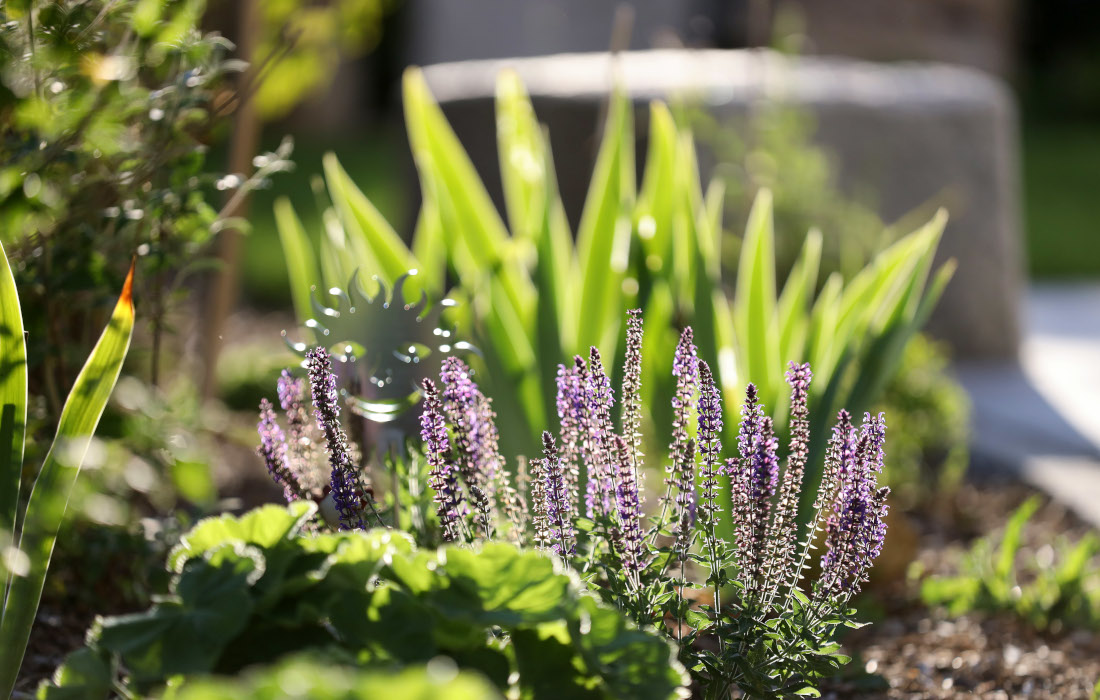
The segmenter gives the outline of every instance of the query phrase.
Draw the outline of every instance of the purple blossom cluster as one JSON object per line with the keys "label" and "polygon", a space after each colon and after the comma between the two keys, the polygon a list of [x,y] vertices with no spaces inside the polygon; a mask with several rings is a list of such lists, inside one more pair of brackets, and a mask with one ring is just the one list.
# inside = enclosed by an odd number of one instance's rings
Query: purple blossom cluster
{"label": "purple blossom cluster", "polygon": [[642,411],[641,381],[643,325],[641,308],[628,311],[624,369],[623,373],[621,398],[622,402],[621,433],[630,452],[630,456],[635,481],[639,482],[643,467],[643,454],[641,450],[642,438],[641,427]]}
{"label": "purple blossom cluster", "polygon": [[563,470],[554,438],[548,431],[544,431],[542,437],[543,448],[542,477],[545,502],[544,510],[547,523],[546,533],[550,546],[560,556],[569,557],[577,553],[573,523],[574,516],[563,478]]}
{"label": "purple blossom cluster", "polygon": [[700,518],[708,537],[713,537],[713,528],[718,522],[718,481],[722,470],[721,459],[721,434],[723,427],[721,396],[709,365],[704,360],[698,360],[698,367],[700,391],[697,406],[698,425],[697,436],[698,450],[701,458],[700,473],[700,502],[699,506]]}
{"label": "purple blossom cluster", "polygon": [[560,457],[571,502],[578,503],[580,466],[584,458],[585,450],[585,432],[587,403],[586,398],[587,368],[582,357],[576,356],[572,367],[567,369],[563,364],[558,366],[556,403],[560,428]]}
{"label": "purple blossom cluster", "polygon": [[642,513],[640,494],[629,443],[622,436],[615,435],[618,474],[617,485],[618,545],[621,560],[633,582],[637,582],[636,572],[640,571],[645,567],[646,557],[641,521]]}
{"label": "purple blossom cluster", "polygon": [[329,456],[330,472],[330,492],[339,520],[340,530],[366,530],[362,515],[363,510],[370,505],[363,500],[369,498],[364,492],[358,470],[351,459],[346,435],[340,423],[340,410],[335,379],[332,370],[329,352],[323,347],[318,347],[306,353],[309,378],[317,424],[324,437]]}
{"label": "purple blossom cluster", "polygon": [[[837,492],[826,527],[826,552],[822,559],[822,572],[820,580],[820,593],[826,597],[851,595],[859,591],[861,586],[867,579],[872,564],[881,552],[886,532],[886,524],[888,487],[878,487],[877,476],[882,471],[884,456],[882,448],[884,442],[886,425],[883,415],[872,418],[868,413],[861,427],[856,449],[841,451],[842,458],[847,460],[838,470],[841,476]],[[850,443],[855,440],[854,429],[850,429],[845,442]]]}
{"label": "purple blossom cluster", "polygon": [[263,459],[270,475],[276,484],[282,485],[284,492],[284,496],[288,502],[297,500],[300,489],[297,485],[297,481],[289,466],[287,454],[287,445],[284,433],[279,426],[271,403],[266,398],[261,400],[260,407],[260,418],[257,428],[260,439],[260,444],[257,451]]}
{"label": "purple blossom cluster", "polygon": [[795,558],[798,510],[809,446],[809,424],[808,391],[812,376],[810,365],[791,362],[785,378],[790,388],[790,439],[787,464],[783,477],[773,519],[766,539],[768,548],[767,556],[766,587],[769,599],[777,592],[781,584],[791,582],[796,575]]}
{"label": "purple blossom cluster", "polygon": [[739,580],[744,584],[750,598],[760,596],[764,587],[763,577],[766,558],[766,537],[771,515],[772,498],[775,494],[778,480],[778,459],[776,453],[777,446],[771,418],[764,415],[755,385],[749,384],[746,389],[746,398],[741,410],[742,417],[738,436],[739,460],[727,459],[727,468],[734,491],[732,516],[737,548],[736,553]]}
{"label": "purple blossom cluster", "polygon": [[486,471],[482,468],[489,448],[484,441],[486,431],[481,424],[487,417],[484,411],[484,398],[473,379],[471,369],[460,359],[452,356],[444,360],[440,376],[443,387],[442,394],[444,413],[453,435],[456,451],[456,463],[462,476],[481,529],[482,536],[490,540],[494,532],[494,519],[490,490],[490,480]]}
{"label": "purple blossom cluster", "polygon": [[425,448],[425,455],[429,465],[429,485],[435,491],[434,500],[445,541],[458,541],[461,537],[463,510],[462,496],[458,482],[458,471],[451,458],[451,450],[438,389],[430,378],[423,381],[424,407],[420,420],[422,429],[421,435]]}
{"label": "purple blossom cluster", "polygon": [[586,464],[588,468],[585,499],[587,516],[591,518],[604,517],[614,517],[616,492],[614,459],[612,455],[613,441],[613,425],[610,414],[614,403],[614,394],[610,380],[604,369],[598,348],[591,347],[585,389],[585,422],[584,437]]}
{"label": "purple blossom cluster", "polygon": [[696,392],[698,380],[698,360],[691,327],[687,327],[682,332],[673,360],[672,373],[677,382],[672,402],[673,413],[672,440],[670,447],[670,464],[666,467],[667,479],[666,503],[675,491],[673,511],[677,529],[677,549],[684,557],[691,543],[691,531],[694,526],[696,517],[695,470],[695,443],[689,436],[690,416],[693,398]]}

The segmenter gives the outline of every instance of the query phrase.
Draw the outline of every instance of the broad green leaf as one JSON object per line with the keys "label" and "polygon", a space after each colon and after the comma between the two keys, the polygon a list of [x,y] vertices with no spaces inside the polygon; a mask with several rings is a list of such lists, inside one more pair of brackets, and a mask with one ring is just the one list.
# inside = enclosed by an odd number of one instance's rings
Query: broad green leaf
{"label": "broad green leaf", "polygon": [[404,700],[491,700],[501,697],[500,693],[480,675],[471,671],[455,669],[452,662],[442,660],[428,665],[412,665],[399,670],[393,668],[347,665],[335,665],[331,659],[319,654],[300,654],[275,666],[252,669],[242,675],[230,678],[214,677],[189,679],[176,691],[165,696],[165,700],[235,700],[246,697],[255,700],[285,700],[296,698],[309,698],[313,700],[347,700],[351,698],[400,698]]}
{"label": "broad green leaf", "polygon": [[61,525],[72,489],[94,432],[116,382],[129,347],[134,323],[134,311],[131,296],[134,268],[132,264],[123,289],[108,325],[78,376],[63,407],[55,437],[30,494],[20,541],[20,549],[30,557],[30,570],[27,575],[12,580],[0,630],[0,697],[10,694],[20,665],[40,599],[56,536]]}
{"label": "broad green leaf", "polygon": [[281,197],[275,201],[274,207],[276,227],[281,241],[287,266],[294,308],[299,324],[304,323],[314,315],[311,301],[314,288],[322,288],[312,245],[290,201],[285,197]]}
{"label": "broad green leaf", "polygon": [[[25,430],[27,407],[27,388],[26,351],[19,297],[5,251],[0,244],[0,326],[0,532],[15,533],[16,527],[24,449]],[[5,585],[0,588],[0,606],[6,591],[6,582],[0,578]]]}
{"label": "broad green leaf", "polygon": [[189,559],[201,556],[208,552],[238,540],[267,549],[297,534],[306,521],[316,512],[317,506],[310,501],[296,501],[285,507],[269,504],[253,510],[239,517],[228,514],[206,518],[195,525],[172,550],[168,556],[167,569],[179,574]]}
{"label": "broad green leaf", "polygon": [[664,102],[654,101],[650,105],[650,119],[649,142],[644,175],[636,209],[636,225],[645,255],[645,266],[653,272],[658,272],[673,261],[667,259],[671,246],[673,201],[678,188],[674,179],[678,139],[677,129],[670,110]]}

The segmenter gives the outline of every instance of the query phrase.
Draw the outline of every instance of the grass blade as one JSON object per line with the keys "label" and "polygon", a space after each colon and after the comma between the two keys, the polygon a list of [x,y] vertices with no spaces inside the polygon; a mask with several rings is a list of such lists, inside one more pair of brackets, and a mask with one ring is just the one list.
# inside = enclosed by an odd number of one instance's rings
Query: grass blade
{"label": "grass blade", "polygon": [[761,400],[779,414],[783,415],[776,402],[777,394],[776,388],[781,366],[778,355],[778,334],[775,320],[776,296],[772,194],[766,189],[761,189],[752,206],[742,247],[736,286],[736,295],[733,306],[735,325],[744,357],[744,376],[751,377],[760,390]]}

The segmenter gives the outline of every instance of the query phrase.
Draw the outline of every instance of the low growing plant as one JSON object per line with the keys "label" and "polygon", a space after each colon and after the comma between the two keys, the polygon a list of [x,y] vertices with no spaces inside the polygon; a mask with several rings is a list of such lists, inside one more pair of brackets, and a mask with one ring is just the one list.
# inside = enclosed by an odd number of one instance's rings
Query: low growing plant
{"label": "low growing plant", "polygon": [[[4,248],[0,246],[0,437],[0,533],[12,533],[18,550],[7,548],[0,597],[0,697],[10,697],[26,648],[57,536],[77,476],[91,440],[119,374],[130,342],[135,317],[131,297],[133,265],[107,326],[81,370],[65,402],[50,448],[39,470],[25,479],[24,456],[28,396],[27,379],[27,357],[19,297]],[[34,482],[26,501],[21,496],[24,480]]]}
{"label": "low growing plant", "polygon": [[170,594],[144,613],[99,619],[89,633],[87,647],[74,653],[40,693],[41,697],[105,698],[120,688],[129,696],[160,691],[176,675],[230,674],[304,650],[377,673],[424,665],[444,655],[464,670],[478,671],[502,694],[517,693],[523,697],[662,698],[680,697],[687,677],[667,642],[653,633],[641,631],[616,610],[594,598],[558,560],[504,543],[486,542],[475,548],[448,547],[418,550],[408,535],[390,530],[303,534],[317,508],[309,501],[296,501],[287,508],[266,506],[240,517],[224,516],[201,521],[170,554],[166,566],[173,574]]}
{"label": "low growing plant", "polygon": [[[781,470],[774,425],[752,384],[746,388],[735,455],[723,458],[723,400],[712,369],[698,357],[690,326],[680,336],[673,360],[672,439],[664,465],[666,476],[653,517],[646,524],[641,383],[643,318],[637,309],[627,316],[627,356],[620,390],[621,420],[614,421],[615,393],[597,347],[557,371],[558,430],[543,432],[541,457],[517,466],[515,487],[500,448],[493,402],[480,391],[468,366],[459,357],[446,357],[438,381],[423,380],[422,449],[435,505],[433,521],[413,530],[416,537],[482,548],[495,539],[516,542],[554,553],[553,560],[569,565],[604,600],[630,616],[641,628],[659,630],[675,640],[680,658],[707,697],[725,697],[734,687],[753,697],[816,695],[815,681],[846,663],[836,639],[842,628],[857,626],[848,603],[865,581],[884,540],[887,488],[877,486],[884,459],[885,421],[868,415],[858,429],[842,409],[831,437],[807,535],[799,539],[798,510],[808,458],[810,365],[790,363],[791,438],[785,469]],[[321,500],[322,527],[354,532],[376,524],[405,525],[392,508],[381,512],[342,430],[330,358],[325,348],[314,348],[307,360],[319,439],[299,439],[303,417],[300,389],[288,392],[289,375],[279,384],[289,428],[285,435],[270,404],[262,405],[260,453],[290,502]],[[817,579],[803,585],[814,543],[823,536],[825,549]],[[409,475],[424,473],[420,467],[402,471],[408,493],[423,490]],[[728,478],[730,510],[720,504],[721,476]],[[724,538],[717,525],[726,518],[734,535]],[[314,454],[294,450],[324,448],[327,466]]]}
{"label": "low growing plant", "polygon": [[1021,505],[1010,518],[999,541],[988,538],[978,540],[964,558],[958,575],[929,577],[921,582],[920,595],[925,604],[946,607],[951,615],[977,612],[1014,614],[1039,629],[1045,629],[1055,624],[1100,631],[1100,539],[1091,531],[1073,545],[1064,539],[1044,546],[1045,554],[1037,553],[1022,562],[1022,537],[1025,526],[1039,507],[1038,497],[1032,497]]}

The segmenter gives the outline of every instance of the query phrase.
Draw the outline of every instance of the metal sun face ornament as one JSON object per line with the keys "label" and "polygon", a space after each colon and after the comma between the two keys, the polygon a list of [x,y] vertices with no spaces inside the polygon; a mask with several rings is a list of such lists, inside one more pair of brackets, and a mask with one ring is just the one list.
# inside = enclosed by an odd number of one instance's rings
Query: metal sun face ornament
{"label": "metal sun face ornament", "polygon": [[442,313],[456,304],[453,300],[445,299],[430,305],[426,292],[414,303],[405,300],[403,288],[407,279],[418,274],[415,269],[397,278],[389,295],[385,284],[376,276],[372,278],[379,286],[378,293],[371,297],[364,291],[357,271],[349,281],[347,291],[332,287],[328,293],[336,302],[328,307],[315,295],[311,302],[317,315],[304,323],[305,329],[314,336],[315,343],[291,343],[283,331],[284,340],[293,351],[303,356],[312,345],[321,345],[332,350],[334,370],[346,390],[350,410],[376,423],[388,423],[398,419],[421,399],[419,384],[424,377],[437,375],[446,356],[477,351],[471,344],[455,339],[454,329],[443,322]]}

